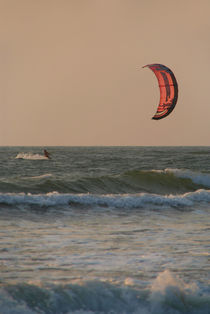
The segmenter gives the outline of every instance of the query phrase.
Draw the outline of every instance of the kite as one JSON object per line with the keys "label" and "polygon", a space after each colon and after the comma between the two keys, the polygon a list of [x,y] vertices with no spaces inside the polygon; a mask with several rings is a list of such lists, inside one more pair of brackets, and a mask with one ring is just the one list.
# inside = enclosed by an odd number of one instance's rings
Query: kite
{"label": "kite", "polygon": [[160,101],[156,112],[152,119],[157,120],[164,118],[170,114],[172,112],[176,105],[178,97],[178,85],[175,77],[172,71],[167,67],[161,64],[149,64],[142,67],[148,67],[153,71],[157,78],[159,84],[160,92]]}

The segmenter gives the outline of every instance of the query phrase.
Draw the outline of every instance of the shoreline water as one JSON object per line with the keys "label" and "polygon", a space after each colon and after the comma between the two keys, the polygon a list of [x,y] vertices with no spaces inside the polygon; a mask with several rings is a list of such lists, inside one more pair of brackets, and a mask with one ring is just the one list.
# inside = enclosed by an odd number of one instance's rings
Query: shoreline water
{"label": "shoreline water", "polygon": [[[210,148],[184,147],[159,148],[155,147],[108,147],[104,148],[92,147],[61,147],[48,149],[52,155],[52,160],[43,160],[34,157],[41,153],[37,147],[29,148],[0,148],[0,250],[1,254],[0,261],[1,276],[0,281],[0,308],[3,313],[121,313],[167,314],[187,313],[196,314],[209,314],[210,302],[210,269],[209,265],[210,209],[210,168],[209,161]],[[27,155],[26,159],[15,158],[21,153]]]}

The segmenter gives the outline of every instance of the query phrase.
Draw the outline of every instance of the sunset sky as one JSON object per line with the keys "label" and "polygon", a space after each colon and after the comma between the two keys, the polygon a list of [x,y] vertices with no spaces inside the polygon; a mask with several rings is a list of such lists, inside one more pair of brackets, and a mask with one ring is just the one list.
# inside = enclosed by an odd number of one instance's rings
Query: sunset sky
{"label": "sunset sky", "polygon": [[[0,145],[39,145],[44,146],[55,145],[209,145],[210,141],[210,0],[158,0],[4,0],[0,0],[0,102],[1,106],[0,125]],[[141,67],[150,63],[163,63],[175,73],[179,87],[179,96],[176,108],[167,118],[156,121],[151,119],[155,112],[159,101],[159,93],[158,84],[154,74],[147,68]]]}

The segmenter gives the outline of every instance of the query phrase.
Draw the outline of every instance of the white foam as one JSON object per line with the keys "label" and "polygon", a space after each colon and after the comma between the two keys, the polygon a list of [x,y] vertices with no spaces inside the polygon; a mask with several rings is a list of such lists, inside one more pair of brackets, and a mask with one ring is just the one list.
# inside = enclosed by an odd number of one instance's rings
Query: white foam
{"label": "white foam", "polygon": [[190,284],[190,285],[183,282],[179,277],[174,274],[173,274],[168,270],[163,271],[165,272],[160,273],[156,279],[153,283],[151,287],[151,292],[154,293],[159,292],[163,293],[169,286],[178,288],[181,290],[191,291],[194,293],[196,292],[198,288],[197,287],[195,284]]}
{"label": "white foam", "polygon": [[157,208],[170,207],[183,207],[187,206],[191,207],[198,203],[210,203],[210,190],[205,190],[201,189],[194,192],[191,192],[179,195],[161,195],[145,193],[133,194],[109,195],[78,194],[62,194],[55,192],[44,194],[38,194],[34,195],[29,193],[30,194],[20,193],[0,193],[0,203],[11,205],[16,205],[20,204],[31,205],[47,206],[68,205],[73,206],[76,204],[84,206],[119,208],[152,208],[159,207]]}
{"label": "white foam", "polygon": [[[151,292],[150,297],[151,307],[152,313],[161,313],[165,312],[166,307],[172,308],[178,312],[176,313],[190,313],[190,307],[192,310],[192,303],[193,305],[192,298],[195,304],[197,298],[201,304],[201,299],[198,293],[198,288],[195,283],[191,284],[187,284],[179,278],[171,273],[169,270],[165,270],[163,273],[159,274],[154,282],[151,287]],[[197,312],[192,311],[193,314]]]}
{"label": "white foam", "polygon": [[43,155],[38,154],[26,153],[18,153],[16,157],[14,158],[18,159],[22,159],[35,160],[48,160],[48,158]]}
{"label": "white foam", "polygon": [[189,179],[196,184],[202,185],[206,187],[210,187],[210,174],[203,173],[190,171],[191,170],[177,169],[168,168],[164,170],[153,170],[154,172],[165,173],[170,173],[179,178]]}
{"label": "white foam", "polygon": [[0,289],[0,299],[1,313],[33,314],[38,313],[70,313],[79,314],[97,313],[152,314],[179,314],[183,313],[196,314],[209,314],[210,299],[208,294],[203,292],[194,284],[187,284],[167,270],[158,275],[151,287],[146,286],[137,288],[132,286],[131,280],[128,285],[116,285],[112,283],[99,281],[94,281],[82,282],[77,284],[61,285],[39,286],[32,284],[26,284],[10,285],[9,289],[2,287]]}
{"label": "white foam", "polygon": [[53,175],[49,173],[48,173],[46,174],[45,174],[37,176],[28,177],[24,177],[24,179],[38,179],[36,180],[42,179],[46,179],[52,177]]}

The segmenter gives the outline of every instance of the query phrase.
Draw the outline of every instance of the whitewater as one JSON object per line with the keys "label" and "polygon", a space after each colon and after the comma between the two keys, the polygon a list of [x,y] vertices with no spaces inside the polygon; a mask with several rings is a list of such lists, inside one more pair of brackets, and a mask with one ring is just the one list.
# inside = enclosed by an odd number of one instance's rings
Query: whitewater
{"label": "whitewater", "polygon": [[52,156],[50,160],[43,156],[43,147],[0,147],[0,271],[0,314],[21,313],[96,313],[189,314],[210,313],[210,147],[46,147]]}

